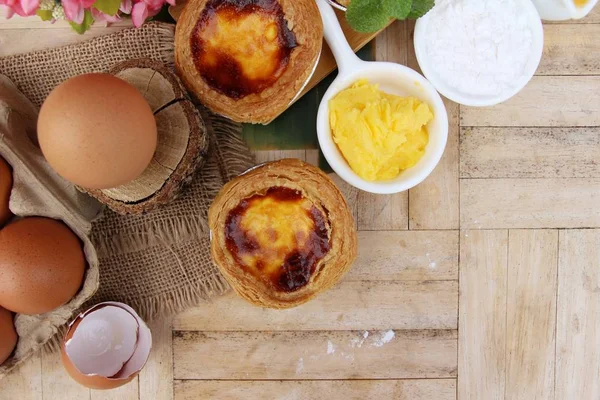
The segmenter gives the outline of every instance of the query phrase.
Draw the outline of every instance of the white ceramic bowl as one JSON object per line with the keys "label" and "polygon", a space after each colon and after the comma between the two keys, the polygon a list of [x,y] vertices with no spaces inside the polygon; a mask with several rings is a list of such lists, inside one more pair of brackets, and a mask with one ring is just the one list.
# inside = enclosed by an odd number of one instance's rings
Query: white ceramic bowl
{"label": "white ceramic bowl", "polygon": [[[321,151],[334,171],[346,182],[357,188],[371,193],[386,194],[401,192],[410,189],[424,180],[435,168],[442,156],[446,145],[448,133],[448,123],[447,112],[441,98],[433,86],[421,75],[415,71],[399,64],[383,62],[366,62],[359,59],[349,46],[332,9],[324,0],[317,0],[324,22],[326,39],[332,49],[339,68],[338,76],[328,89],[323,98],[318,111],[317,122],[317,132]],[[428,124],[429,141],[423,156],[416,165],[404,171],[395,179],[383,181],[366,181],[353,171],[339,150],[333,139],[329,121],[329,100],[341,91],[349,87],[360,79],[366,79],[372,84],[379,84],[382,91],[395,95],[416,97],[428,104],[432,109],[435,118]]]}
{"label": "white ceramic bowl", "polygon": [[543,51],[544,39],[544,35],[542,23],[537,10],[533,3],[529,0],[519,0],[522,4],[522,12],[529,20],[533,36],[532,39],[532,48],[525,69],[525,74],[513,85],[508,89],[496,96],[492,96],[474,95],[462,92],[455,88],[449,85],[437,74],[432,66],[432,62],[425,50],[425,42],[429,24],[432,23],[431,13],[427,14],[416,21],[414,36],[414,44],[416,56],[420,67],[424,75],[435,87],[442,95],[453,101],[463,105],[480,107],[487,106],[492,106],[503,102],[511,98],[521,91],[529,82],[534,75],[540,63]]}
{"label": "white ceramic bowl", "polygon": [[598,0],[588,0],[584,6],[580,7],[576,6],[573,0],[532,0],[536,6],[542,19],[546,20],[559,21],[574,19],[581,19],[588,15],[598,2]]}

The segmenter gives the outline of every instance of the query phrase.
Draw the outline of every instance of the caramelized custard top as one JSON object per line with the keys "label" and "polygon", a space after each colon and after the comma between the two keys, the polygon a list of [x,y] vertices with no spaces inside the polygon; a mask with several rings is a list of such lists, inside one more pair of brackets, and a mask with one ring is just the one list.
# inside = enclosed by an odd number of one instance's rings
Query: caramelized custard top
{"label": "caramelized custard top", "polygon": [[225,228],[226,246],[240,267],[262,280],[269,282],[279,291],[292,292],[305,286],[314,272],[317,264],[327,253],[330,248],[326,219],[322,211],[313,205],[311,201],[303,197],[301,192],[283,187],[272,187],[263,194],[257,194],[241,201],[228,215]]}
{"label": "caramelized custard top", "polygon": [[195,67],[207,84],[217,91],[234,99],[240,99],[250,94],[261,92],[275,83],[287,68],[292,50],[296,47],[296,39],[292,31],[288,29],[281,6],[277,0],[209,0],[201,14],[190,38]]}

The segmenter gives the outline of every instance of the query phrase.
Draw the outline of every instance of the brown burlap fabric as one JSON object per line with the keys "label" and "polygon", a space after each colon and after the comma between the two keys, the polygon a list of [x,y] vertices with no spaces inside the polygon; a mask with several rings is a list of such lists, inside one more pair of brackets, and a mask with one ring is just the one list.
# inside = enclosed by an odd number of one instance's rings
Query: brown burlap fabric
{"label": "brown burlap fabric", "polygon": [[[209,251],[209,233],[206,221],[207,209],[218,191],[227,180],[253,165],[253,158],[240,137],[241,126],[202,110],[210,139],[209,156],[189,188],[171,204],[147,215],[123,217],[108,210],[93,223],[91,238],[97,250],[100,262],[100,288],[87,305],[108,300],[125,302],[135,308],[148,320],[174,313],[199,303],[210,296],[223,293],[227,288],[226,282],[212,263]],[[174,25],[153,22],[146,24],[141,29],[128,29],[79,44],[22,55],[0,58],[0,73],[7,75],[33,103],[39,106],[54,87],[69,77],[83,73],[107,71],[115,64],[132,58],[151,58],[172,66]]]}

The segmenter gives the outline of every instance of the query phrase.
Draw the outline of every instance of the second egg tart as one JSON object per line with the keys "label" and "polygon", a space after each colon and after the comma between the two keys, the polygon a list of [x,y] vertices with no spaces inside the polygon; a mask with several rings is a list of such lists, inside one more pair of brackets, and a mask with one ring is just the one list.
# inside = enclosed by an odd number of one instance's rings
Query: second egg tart
{"label": "second egg tart", "polygon": [[322,45],[323,29],[321,18],[315,0],[190,0],[178,20],[175,39],[175,60],[177,71],[187,87],[204,104],[213,111],[239,122],[267,123],[287,108],[311,76],[318,61]]}
{"label": "second egg tart", "polygon": [[262,165],[236,178],[224,186],[209,210],[209,223],[212,237],[211,252],[215,262],[230,284],[243,298],[256,305],[272,308],[289,308],[301,304],[334,285],[350,267],[357,254],[357,238],[355,224],[349,208],[342,194],[330,178],[319,169],[299,160],[287,159]]}

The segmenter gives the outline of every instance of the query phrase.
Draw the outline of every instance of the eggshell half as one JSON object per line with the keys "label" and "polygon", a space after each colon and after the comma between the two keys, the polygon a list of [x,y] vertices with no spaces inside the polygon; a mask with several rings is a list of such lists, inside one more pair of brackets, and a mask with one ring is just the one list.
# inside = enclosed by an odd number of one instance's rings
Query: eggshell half
{"label": "eggshell half", "polygon": [[[71,323],[61,346],[61,359],[65,369],[70,376],[80,384],[91,389],[102,390],[113,389],[125,385],[135,378],[144,367],[149,357],[152,346],[152,338],[150,330],[145,323],[133,309],[125,304],[114,302],[104,302],[93,307],[81,314]],[[73,338],[74,334],[81,323],[89,314],[99,309],[109,306],[117,307],[126,311],[134,317],[138,324],[137,331],[137,340],[135,349],[130,359],[124,364],[122,369],[118,373],[111,377],[107,377],[96,374],[84,374],[76,367],[69,357],[66,350],[67,343]]]}

